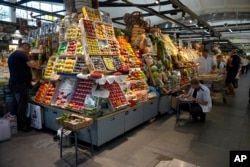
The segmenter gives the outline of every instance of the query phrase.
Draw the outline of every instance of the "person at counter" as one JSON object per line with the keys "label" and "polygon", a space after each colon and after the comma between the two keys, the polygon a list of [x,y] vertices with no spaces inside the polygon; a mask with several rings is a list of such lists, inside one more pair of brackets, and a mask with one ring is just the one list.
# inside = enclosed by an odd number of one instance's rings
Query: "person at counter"
{"label": "person at counter", "polygon": [[204,74],[208,74],[211,73],[215,68],[216,70],[216,63],[214,59],[210,56],[208,54],[208,49],[203,49],[202,54],[202,56],[201,56],[194,62],[197,63],[199,66],[197,70],[198,75]]}
{"label": "person at counter", "polygon": [[29,59],[28,54],[29,56],[30,48],[30,44],[26,43],[22,43],[18,49],[10,54],[8,60],[8,65],[10,74],[9,83],[9,87],[12,92],[14,96],[14,101],[15,99],[14,105],[15,111],[12,111],[11,114],[16,115],[17,115],[18,130],[27,131],[31,130],[28,119],[26,116],[26,111],[28,103],[28,97],[29,93],[28,93],[32,78],[31,68],[35,68],[37,66],[35,62]]}
{"label": "person at counter", "polygon": [[183,110],[188,110],[192,116],[192,117],[194,121],[198,120],[199,117],[200,119],[200,121],[204,122],[206,118],[206,113],[211,111],[212,107],[212,100],[210,95],[210,91],[208,87],[200,83],[199,79],[195,78],[194,78],[190,81],[191,87],[186,95],[185,94],[181,95],[180,99],[185,99],[185,98],[191,101],[193,101],[192,102],[189,108],[188,106],[190,105],[182,105],[182,103],[180,103],[180,110],[185,109]]}
{"label": "person at counter", "polygon": [[223,56],[221,55],[217,55],[216,58],[216,63],[217,63],[216,67],[213,71],[212,73],[216,73],[223,74],[225,72],[226,64],[223,60]]}

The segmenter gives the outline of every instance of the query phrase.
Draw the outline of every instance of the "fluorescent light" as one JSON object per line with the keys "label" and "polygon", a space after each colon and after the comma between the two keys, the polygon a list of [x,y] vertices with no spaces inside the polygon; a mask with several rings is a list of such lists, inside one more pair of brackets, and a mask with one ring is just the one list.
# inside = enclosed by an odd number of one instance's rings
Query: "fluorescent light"
{"label": "fluorescent light", "polygon": [[230,29],[228,29],[230,33],[234,32]]}
{"label": "fluorescent light", "polygon": [[160,3],[160,0],[155,0],[155,3],[158,4]]}

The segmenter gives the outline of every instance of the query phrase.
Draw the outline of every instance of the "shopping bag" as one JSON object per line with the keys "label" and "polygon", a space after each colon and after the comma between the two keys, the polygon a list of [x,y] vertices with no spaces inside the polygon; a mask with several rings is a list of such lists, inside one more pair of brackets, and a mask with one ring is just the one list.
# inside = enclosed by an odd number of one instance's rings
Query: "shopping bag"
{"label": "shopping bag", "polygon": [[42,116],[41,107],[37,105],[31,104],[29,106],[31,121],[31,126],[37,129],[42,129]]}

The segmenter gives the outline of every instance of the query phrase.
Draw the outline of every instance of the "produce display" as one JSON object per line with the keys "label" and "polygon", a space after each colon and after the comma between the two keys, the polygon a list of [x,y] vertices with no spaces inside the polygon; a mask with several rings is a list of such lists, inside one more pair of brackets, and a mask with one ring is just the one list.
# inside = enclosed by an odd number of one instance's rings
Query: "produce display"
{"label": "produce display", "polygon": [[114,39],[115,36],[113,28],[111,25],[105,25],[105,29],[107,38],[112,39]]}
{"label": "produce display", "polygon": [[108,40],[108,44],[111,52],[111,54],[116,55],[120,54],[119,53],[119,49],[118,46],[117,41],[113,40]]}
{"label": "produce display", "polygon": [[67,43],[68,45],[67,41],[62,41],[64,42],[61,42],[59,47],[58,50],[57,55],[63,55],[65,52],[67,48]]}
{"label": "produce display", "polygon": [[141,67],[143,63],[141,62],[140,58],[137,57],[134,52],[131,45],[126,41],[125,37],[121,36],[120,35],[117,39],[119,43],[120,47],[120,54],[121,54],[123,58],[123,62],[128,65],[132,68],[139,67]]}
{"label": "produce display", "polygon": [[69,100],[72,94],[72,89],[73,91],[75,86],[76,80],[76,78],[66,78],[62,80],[59,85],[56,93],[55,94],[54,98],[53,96],[52,105],[54,105],[60,107],[65,107],[66,104]]}
{"label": "produce display", "polygon": [[86,41],[87,39],[88,51],[90,55],[99,55],[99,53],[98,40],[93,38],[87,38]]}
{"label": "produce display", "polygon": [[101,55],[109,55],[110,53],[110,49],[108,44],[106,40],[98,40],[99,52]]}
{"label": "produce display", "polygon": [[55,67],[55,71],[61,73],[71,73],[73,72],[76,60],[75,57],[59,57],[56,62]]}
{"label": "produce display", "polygon": [[92,9],[87,7],[83,7],[82,10],[84,20],[85,19],[95,21],[100,21],[100,14],[98,10]]}
{"label": "produce display", "polygon": [[82,36],[80,27],[75,25],[71,25],[73,26],[67,28],[67,30],[65,34],[65,39],[66,41],[75,40],[81,40],[81,36]]}
{"label": "produce display", "polygon": [[48,61],[47,66],[45,70],[44,74],[43,78],[44,76],[44,79],[50,79],[52,75],[53,71],[54,63],[56,58],[55,57],[51,57]]}
{"label": "produce display", "polygon": [[115,65],[116,69],[119,69],[122,64],[123,64],[120,59],[120,56],[112,56],[114,67]]}
{"label": "produce display", "polygon": [[101,57],[102,56],[91,56],[90,58],[93,65],[95,69],[95,70],[99,70],[104,71],[106,70],[106,68]]}
{"label": "produce display", "polygon": [[131,71],[126,80],[128,81],[133,80],[146,80],[147,79],[143,71],[135,69]]}
{"label": "produce display", "polygon": [[39,103],[42,102],[44,96],[47,90],[49,83],[47,82],[45,82],[41,84],[38,90],[38,92],[37,92],[35,97],[34,100]]}
{"label": "produce display", "polygon": [[46,92],[42,101],[42,103],[49,105],[50,104],[54,94],[55,93],[56,85],[55,83],[49,83],[48,88]]}
{"label": "produce display", "polygon": [[132,91],[149,90],[149,88],[148,84],[144,81],[131,81],[129,85],[129,89]]}
{"label": "produce display", "polygon": [[112,71],[116,70],[116,69],[113,62],[112,58],[109,56],[103,56],[103,60],[105,65],[107,69],[107,70]]}
{"label": "produce display", "polygon": [[83,23],[86,35],[90,37],[96,37],[96,33],[95,28],[93,21],[87,20],[83,20]]}
{"label": "produce display", "polygon": [[90,79],[80,79],[78,82],[73,95],[70,101],[67,105],[67,107],[73,109],[78,110],[82,110],[84,106],[84,104],[85,98],[87,94],[91,94],[91,91],[94,84],[95,83],[94,80]]}
{"label": "produce display", "polygon": [[99,23],[97,23],[95,29],[96,27],[96,34],[97,38],[104,39],[106,38],[106,34],[105,27],[103,24]]}
{"label": "produce display", "polygon": [[67,46],[66,55],[75,55],[76,54],[77,46],[77,41],[69,41]]}
{"label": "produce display", "polygon": [[76,63],[73,71],[77,73],[79,73],[83,71],[81,70],[85,67],[86,67],[85,61],[83,57],[77,57]]}
{"label": "produce display", "polygon": [[83,47],[81,42],[77,41],[76,51],[76,55],[82,55],[83,53]]}
{"label": "produce display", "polygon": [[107,83],[102,87],[110,91],[110,95],[109,97],[111,104],[114,108],[117,108],[127,105],[128,103],[125,96],[122,91],[121,88],[117,82],[112,82],[114,83],[110,84]]}

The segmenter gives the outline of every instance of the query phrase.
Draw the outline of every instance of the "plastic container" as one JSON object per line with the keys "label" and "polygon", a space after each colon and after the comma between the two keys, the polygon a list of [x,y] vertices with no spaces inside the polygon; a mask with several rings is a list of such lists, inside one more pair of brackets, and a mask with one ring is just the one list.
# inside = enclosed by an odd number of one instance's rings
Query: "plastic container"
{"label": "plastic container", "polygon": [[5,119],[0,119],[0,142],[3,141],[7,140],[11,138],[11,131],[10,124],[9,120]]}

